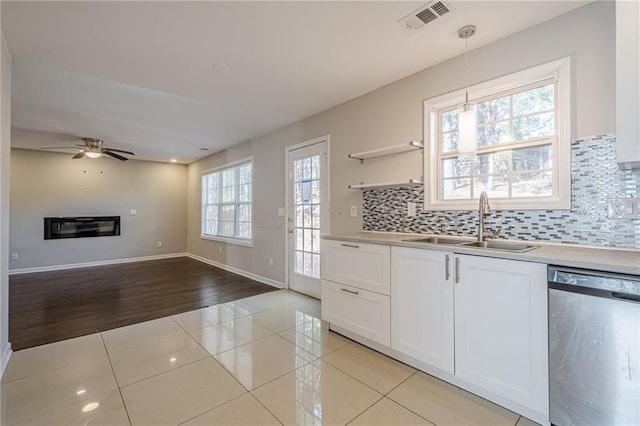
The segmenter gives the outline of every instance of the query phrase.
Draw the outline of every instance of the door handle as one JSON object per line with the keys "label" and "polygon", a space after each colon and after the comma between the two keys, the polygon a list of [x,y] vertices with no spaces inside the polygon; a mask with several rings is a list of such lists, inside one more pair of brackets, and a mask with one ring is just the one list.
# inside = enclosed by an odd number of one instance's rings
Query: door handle
{"label": "door handle", "polygon": [[344,292],[351,293],[349,294],[359,295],[359,292],[351,290],[344,288],[339,289]]}
{"label": "door handle", "polygon": [[290,235],[291,234],[293,233],[293,229],[292,228],[288,228],[287,231]]}
{"label": "door handle", "polygon": [[459,283],[460,279],[460,268],[459,270],[460,264],[460,259],[457,257],[456,256],[455,263],[455,283]]}
{"label": "door handle", "polygon": [[447,282],[450,278],[450,255],[447,254],[445,257],[445,279]]}
{"label": "door handle", "polygon": [[341,244],[341,246],[351,248],[356,248],[356,249],[360,247],[358,245],[346,244]]}

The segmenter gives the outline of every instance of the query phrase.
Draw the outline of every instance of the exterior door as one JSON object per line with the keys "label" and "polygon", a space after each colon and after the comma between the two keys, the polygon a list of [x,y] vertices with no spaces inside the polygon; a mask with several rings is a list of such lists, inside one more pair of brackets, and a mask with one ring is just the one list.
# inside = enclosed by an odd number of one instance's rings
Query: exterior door
{"label": "exterior door", "polygon": [[291,147],[287,150],[288,176],[288,205],[287,220],[289,271],[288,282],[291,289],[319,299],[321,295],[320,276],[320,236],[328,230],[328,175],[327,158],[328,138],[326,137]]}

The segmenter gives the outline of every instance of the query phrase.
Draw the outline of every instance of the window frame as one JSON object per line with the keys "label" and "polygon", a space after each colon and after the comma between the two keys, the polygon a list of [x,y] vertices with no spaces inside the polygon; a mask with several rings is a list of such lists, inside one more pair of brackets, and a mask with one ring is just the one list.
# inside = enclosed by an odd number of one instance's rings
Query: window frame
{"label": "window frame", "polygon": [[[253,247],[254,235],[254,177],[253,156],[201,171],[201,177],[200,181],[201,185],[200,192],[201,196],[200,223],[201,228],[200,233],[200,239],[219,241],[249,247]],[[250,205],[251,213],[250,223],[251,225],[251,238],[242,238],[234,236],[214,235],[204,233],[205,225],[205,210],[209,204],[205,203],[205,192],[204,177],[216,173],[220,173],[230,169],[236,169],[247,164],[251,164],[251,181],[250,202],[239,202],[237,196],[239,189],[239,180],[237,179],[235,183],[236,197],[236,201],[232,204],[235,206],[234,213],[234,227],[237,231],[239,222],[238,219],[239,205]],[[220,200],[218,204],[210,204],[219,206],[230,205],[230,203],[224,203]],[[221,217],[219,212],[218,218]]]}
{"label": "window frame", "polygon": [[[491,198],[492,207],[499,210],[536,210],[571,209],[571,72],[570,57],[560,59],[478,84],[469,87],[469,97],[472,103],[544,81],[553,80],[556,85],[555,92],[556,112],[555,120],[556,128],[556,136],[533,139],[521,142],[491,145],[482,149],[486,152],[506,151],[533,146],[536,140],[550,140],[552,152],[552,196],[542,197]],[[424,135],[429,141],[425,150],[424,175],[427,179],[424,192],[424,210],[477,210],[478,199],[443,199],[441,195],[442,180],[440,163],[442,159],[440,133],[439,112],[449,110],[456,105],[462,105],[465,101],[465,89],[460,89],[446,94],[424,100]],[[444,158],[457,158],[457,156],[444,155]]]}

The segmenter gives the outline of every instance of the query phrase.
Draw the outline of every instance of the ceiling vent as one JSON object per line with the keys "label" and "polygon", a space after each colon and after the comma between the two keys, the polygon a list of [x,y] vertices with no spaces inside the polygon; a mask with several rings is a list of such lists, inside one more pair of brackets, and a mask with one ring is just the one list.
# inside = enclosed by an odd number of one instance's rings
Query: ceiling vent
{"label": "ceiling vent", "polygon": [[426,24],[427,24],[450,12],[451,8],[449,3],[440,1],[431,1],[418,9],[399,20],[399,22],[406,30],[413,31],[420,29]]}

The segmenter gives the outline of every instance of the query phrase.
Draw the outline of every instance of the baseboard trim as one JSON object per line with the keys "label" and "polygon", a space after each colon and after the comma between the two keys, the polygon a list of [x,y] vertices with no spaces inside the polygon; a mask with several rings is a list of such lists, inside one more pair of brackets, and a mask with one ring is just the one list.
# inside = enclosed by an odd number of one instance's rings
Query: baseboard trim
{"label": "baseboard trim", "polygon": [[177,253],[129,258],[118,259],[80,263],[48,266],[16,269],[8,270],[8,275],[43,272],[80,268],[127,263],[164,259],[180,257],[188,257],[188,253]]}
{"label": "baseboard trim", "polygon": [[285,284],[281,282],[265,277],[240,269],[219,262],[197,255],[190,253],[186,253],[186,256],[199,261],[219,268],[245,277],[271,286],[281,289],[285,288]]}
{"label": "baseboard trim", "polygon": [[12,354],[11,343],[8,343],[7,347],[0,360],[0,378],[1,378]]}

